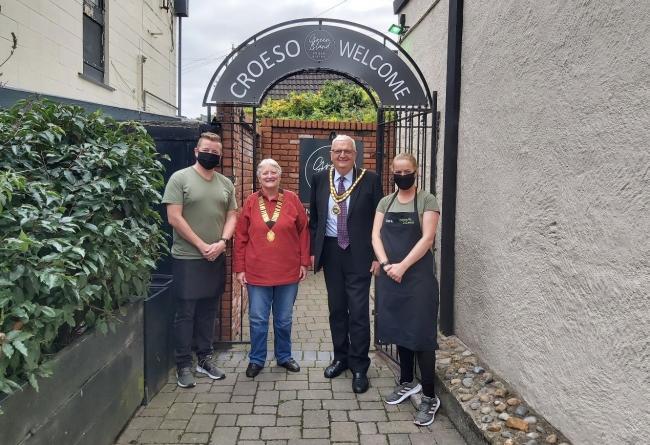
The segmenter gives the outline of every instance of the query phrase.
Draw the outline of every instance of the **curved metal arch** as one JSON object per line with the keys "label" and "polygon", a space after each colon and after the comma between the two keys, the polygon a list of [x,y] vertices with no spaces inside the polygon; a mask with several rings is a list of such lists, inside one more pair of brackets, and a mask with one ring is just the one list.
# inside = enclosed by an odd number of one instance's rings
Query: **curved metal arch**
{"label": "curved metal arch", "polygon": [[302,73],[323,73],[323,72],[335,74],[345,78],[353,82],[364,90],[369,97],[375,108],[378,109],[379,105],[373,95],[373,90],[369,89],[362,81],[346,73],[342,73],[338,71],[327,69],[307,69],[305,70],[297,70],[281,77],[267,88],[260,100],[260,104],[263,102],[267,95],[276,85],[289,78]]}
{"label": "curved metal arch", "polygon": [[[400,54],[404,56],[409,63],[412,73],[413,70],[424,91],[429,107],[433,104],[432,96],[426,80],[421,70],[409,54],[401,48],[398,42],[374,29],[364,25],[340,19],[318,18],[303,18],[286,21],[276,24],[266,28],[251,36],[238,46],[226,57],[215,71],[212,76],[204,94],[203,105],[219,105],[219,103],[209,101],[208,97],[216,80],[219,76],[236,57],[238,53],[252,43],[254,44],[258,38],[272,33],[273,31],[292,27],[294,25],[303,24],[318,23],[319,26],[325,23],[331,23],[345,26],[351,28],[353,32],[358,29],[363,30],[381,38],[386,47],[386,42],[390,42]],[[356,82],[360,81],[341,70],[324,70],[348,77]],[[271,87],[267,87],[264,97],[270,88]],[[289,77],[285,75],[282,79]],[[277,80],[273,85],[278,84]]]}

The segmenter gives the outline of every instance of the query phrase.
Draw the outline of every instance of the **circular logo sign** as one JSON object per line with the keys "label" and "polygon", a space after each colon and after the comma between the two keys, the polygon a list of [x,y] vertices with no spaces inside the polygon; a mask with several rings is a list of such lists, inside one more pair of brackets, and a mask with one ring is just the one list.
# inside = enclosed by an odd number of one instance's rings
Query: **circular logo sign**
{"label": "circular logo sign", "polygon": [[304,170],[304,176],[309,187],[311,188],[311,179],[313,175],[323,170],[329,169],[331,165],[330,152],[331,145],[325,145],[317,148],[310,154],[305,163]]}
{"label": "circular logo sign", "polygon": [[308,57],[312,60],[318,62],[322,62],[328,60],[335,51],[335,39],[330,33],[324,30],[314,30],[308,34],[305,40],[305,50]]}

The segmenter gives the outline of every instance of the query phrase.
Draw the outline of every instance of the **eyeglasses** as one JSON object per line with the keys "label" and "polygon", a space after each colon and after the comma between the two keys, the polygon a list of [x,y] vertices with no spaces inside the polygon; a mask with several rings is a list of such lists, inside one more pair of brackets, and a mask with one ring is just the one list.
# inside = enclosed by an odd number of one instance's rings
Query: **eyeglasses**
{"label": "eyeglasses", "polygon": [[354,154],[355,152],[352,150],[342,150],[336,149],[338,150],[331,150],[331,153],[338,157],[343,155],[348,156],[350,156]]}

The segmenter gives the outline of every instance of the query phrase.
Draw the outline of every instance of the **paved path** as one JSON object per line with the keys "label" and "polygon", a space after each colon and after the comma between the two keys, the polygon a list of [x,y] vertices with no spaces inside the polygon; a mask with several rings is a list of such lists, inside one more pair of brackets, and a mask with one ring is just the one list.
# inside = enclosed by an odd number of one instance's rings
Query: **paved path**
{"label": "paved path", "polygon": [[[197,387],[190,389],[177,388],[173,379],[147,406],[140,409],[120,437],[117,444],[178,444],[185,443],[222,445],[235,444],[296,445],[303,444],[314,445],[334,443],[366,444],[466,445],[446,416],[443,407],[430,427],[417,427],[412,422],[414,408],[409,401],[394,407],[381,402],[381,396],[395,385],[394,369],[378,354],[372,353],[372,364],[369,371],[371,386],[365,394],[354,394],[351,389],[351,376],[349,371],[333,380],[324,378],[323,369],[332,360],[325,289],[322,273],[309,277],[301,286],[294,312],[293,339],[294,358],[302,365],[301,373],[290,373],[269,360],[261,374],[254,379],[247,378],[244,373],[247,364],[246,347],[242,346],[218,353],[218,365],[228,373],[226,379],[213,382],[206,378],[197,378]],[[272,351],[272,335],[269,336],[269,351]]]}

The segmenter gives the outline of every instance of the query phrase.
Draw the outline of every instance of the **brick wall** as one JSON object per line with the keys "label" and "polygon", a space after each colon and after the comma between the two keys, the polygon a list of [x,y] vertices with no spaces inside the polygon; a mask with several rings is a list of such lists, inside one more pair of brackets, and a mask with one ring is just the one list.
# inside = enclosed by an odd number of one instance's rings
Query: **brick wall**
{"label": "brick wall", "polygon": [[363,141],[364,146],[363,161],[363,167],[375,170],[376,166],[376,124],[372,123],[313,121],[272,119],[262,119],[258,126],[258,131],[261,136],[257,159],[272,158],[276,160],[283,169],[282,178],[282,187],[298,193],[299,181],[299,149],[300,139],[306,138],[323,139],[329,139],[330,133],[334,131],[338,134],[346,134],[358,141]]}

